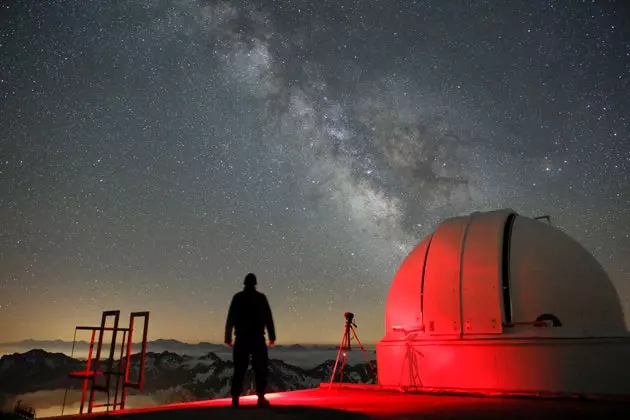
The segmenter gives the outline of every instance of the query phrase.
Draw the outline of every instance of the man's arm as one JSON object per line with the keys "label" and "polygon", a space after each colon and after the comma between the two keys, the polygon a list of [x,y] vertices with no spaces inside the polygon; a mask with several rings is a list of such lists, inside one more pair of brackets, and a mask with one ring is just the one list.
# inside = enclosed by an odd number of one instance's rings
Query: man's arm
{"label": "man's arm", "polygon": [[234,322],[235,312],[236,308],[235,297],[233,297],[229,308],[227,317],[226,321],[224,343],[228,344],[232,342],[232,334],[234,326]]}
{"label": "man's arm", "polygon": [[266,317],[265,324],[269,334],[269,341],[274,342],[276,341],[276,336],[274,323],[270,305],[265,295],[264,298]]}

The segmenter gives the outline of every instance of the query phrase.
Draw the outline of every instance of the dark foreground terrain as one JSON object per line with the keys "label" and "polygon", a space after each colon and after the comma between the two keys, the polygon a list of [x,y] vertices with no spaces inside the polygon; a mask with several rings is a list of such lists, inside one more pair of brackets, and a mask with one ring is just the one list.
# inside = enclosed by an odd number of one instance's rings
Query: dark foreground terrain
{"label": "dark foreground terrain", "polygon": [[[499,419],[518,420],[603,419],[607,420],[628,419],[630,414],[630,401],[605,401],[491,397],[446,396],[363,390],[343,390],[323,388],[319,389],[272,394],[268,395],[273,407],[267,408],[255,408],[255,399],[251,397],[242,397],[242,407],[237,409],[229,407],[229,400],[200,401],[117,413],[114,418],[129,420],[169,420],[182,419],[186,420],[259,419],[323,419],[329,420],[342,419],[381,419],[490,420]],[[102,417],[97,413],[93,417]]]}

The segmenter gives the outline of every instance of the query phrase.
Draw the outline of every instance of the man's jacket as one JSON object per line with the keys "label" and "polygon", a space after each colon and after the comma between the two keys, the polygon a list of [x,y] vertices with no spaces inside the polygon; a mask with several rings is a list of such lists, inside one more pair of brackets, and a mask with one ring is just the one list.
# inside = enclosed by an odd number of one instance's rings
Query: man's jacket
{"label": "man's jacket", "polygon": [[276,340],[274,323],[270,307],[266,296],[255,289],[246,289],[235,294],[232,299],[228,313],[225,331],[225,342],[232,342],[232,330],[234,329],[237,340],[248,340],[264,339],[265,327],[269,334],[269,340],[274,341]]}

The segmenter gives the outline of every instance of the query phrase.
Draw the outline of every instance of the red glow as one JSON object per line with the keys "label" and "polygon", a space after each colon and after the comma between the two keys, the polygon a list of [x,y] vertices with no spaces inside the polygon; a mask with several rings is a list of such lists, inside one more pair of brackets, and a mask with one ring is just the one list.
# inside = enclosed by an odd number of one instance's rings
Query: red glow
{"label": "red glow", "polygon": [[405,259],[401,265],[396,275],[390,288],[386,305],[385,323],[386,335],[391,333],[394,326],[400,326],[408,328],[415,325],[420,325],[423,323],[421,309],[421,281],[418,280],[423,274],[423,267],[429,238],[417,246]]}
{"label": "red glow", "polygon": [[[518,218],[512,229],[512,236],[506,239],[505,228],[511,209],[448,219],[440,224],[432,235],[417,245],[402,263],[393,280],[386,306],[386,333],[377,346],[378,381],[380,385],[414,390],[421,388],[496,390],[515,392],[542,392],[582,394],[630,394],[627,371],[620,372],[617,360],[624,360],[630,352],[630,338],[626,331],[613,337],[602,335],[608,325],[614,325],[610,318],[598,323],[597,335],[589,335],[581,326],[593,326],[603,312],[595,308],[593,316],[585,315],[589,296],[599,296],[594,281],[608,282],[604,277],[593,275],[588,283],[594,292],[571,287],[580,274],[569,270],[564,276],[564,262],[585,255],[581,247],[546,225],[527,218]],[[559,314],[564,323],[563,328],[549,329],[532,327],[533,321],[542,313]],[[521,323],[523,327],[502,329],[508,321],[510,325]],[[505,240],[509,240],[510,251],[507,255]],[[513,270],[522,266],[523,273]]]}
{"label": "red glow", "polygon": [[[455,414],[465,414],[478,416],[485,411],[489,414],[494,414],[493,418],[502,418],[524,410],[537,410],[541,413],[549,410],[551,403],[555,412],[570,411],[579,417],[592,409],[591,415],[596,413],[603,418],[626,418],[630,399],[619,400],[615,403],[602,401],[598,404],[580,401],[543,401],[532,399],[484,398],[474,398],[458,395],[442,395],[418,394],[396,392],[369,385],[351,386],[344,385],[342,390],[338,384],[327,392],[328,384],[322,384],[323,388],[299,391],[266,394],[266,398],[272,402],[272,407],[305,406],[355,412],[377,417],[425,416],[432,414],[441,413],[441,418],[451,417]],[[126,414],[145,413],[219,407],[228,407],[232,399],[218,399],[135,409],[123,410],[115,412],[116,417]],[[240,401],[243,406],[256,405],[257,396],[243,396]],[[88,418],[113,415],[113,413],[92,413],[79,416],[56,417],[60,419],[67,417]],[[176,418],[186,418],[184,413],[177,413]],[[208,412],[208,418],[212,418],[212,412]],[[533,415],[526,418],[536,417]]]}
{"label": "red glow", "polygon": [[[270,401],[274,401],[279,400],[283,398],[286,398],[288,394],[286,393],[267,393],[269,394],[265,394],[265,398]],[[249,395],[245,396],[242,396],[239,401],[242,402],[251,402],[256,403],[258,399],[259,398],[255,395]]]}

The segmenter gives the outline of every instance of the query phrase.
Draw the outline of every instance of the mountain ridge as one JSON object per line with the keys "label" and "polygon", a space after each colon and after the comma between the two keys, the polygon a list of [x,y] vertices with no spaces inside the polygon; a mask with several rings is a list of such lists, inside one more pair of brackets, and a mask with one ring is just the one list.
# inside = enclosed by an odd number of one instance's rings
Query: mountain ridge
{"label": "mountain ridge", "polygon": [[[85,340],[78,340],[74,342],[59,339],[49,340],[24,339],[24,340],[8,342],[0,342],[0,348],[40,348],[44,349],[49,348],[69,347],[73,346],[89,346],[89,342]],[[156,346],[166,348],[170,347],[177,348],[210,348],[225,347],[224,343],[215,343],[204,341],[196,342],[198,343],[184,342],[179,340],[166,338],[158,338],[156,339],[147,341],[147,346]],[[310,344],[291,343],[287,344],[276,344],[274,347],[278,349],[303,350],[316,349],[337,349],[338,345],[332,344]],[[103,341],[103,347],[108,346],[111,342]],[[365,348],[371,348],[374,346],[367,344]],[[134,342],[134,346],[141,344]]]}
{"label": "mountain ridge", "polygon": [[[158,404],[192,401],[203,399],[221,398],[229,396],[229,391],[233,369],[232,360],[225,360],[214,353],[209,352],[202,356],[189,356],[167,351],[159,352],[148,352],[145,368],[145,388],[141,393],[131,390],[132,394],[149,396]],[[85,370],[85,362],[60,353],[55,353],[33,348],[25,353],[16,353],[0,357],[0,393],[14,396],[41,391],[61,389],[80,389],[82,381],[68,376],[69,372]],[[312,368],[304,368],[292,365],[274,357],[269,363],[269,371],[268,392],[277,392],[313,388],[330,379],[335,360],[330,359]],[[367,362],[353,365],[347,364],[344,371],[345,382],[360,383],[370,383],[374,379]],[[137,378],[140,361],[140,353],[133,353],[131,360],[131,381]],[[254,376],[250,368],[245,379],[245,394],[254,394]]]}

